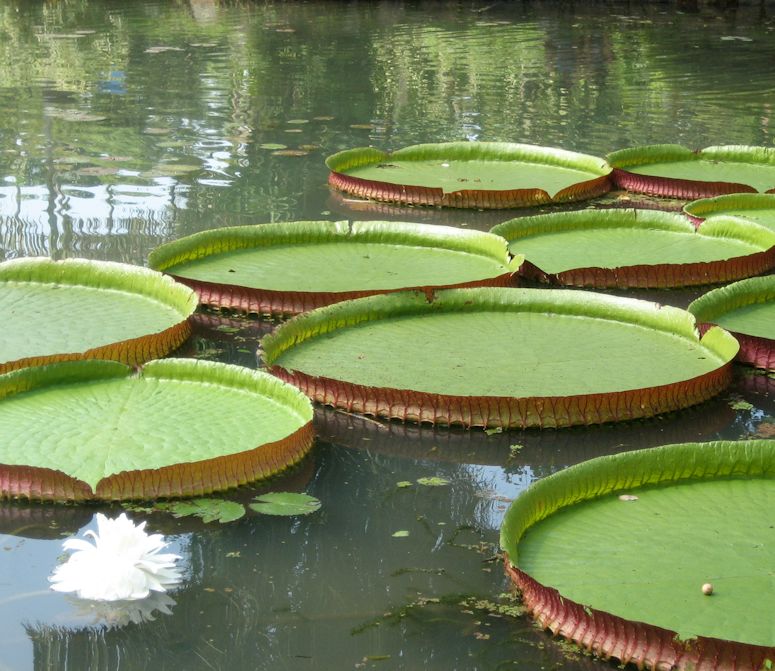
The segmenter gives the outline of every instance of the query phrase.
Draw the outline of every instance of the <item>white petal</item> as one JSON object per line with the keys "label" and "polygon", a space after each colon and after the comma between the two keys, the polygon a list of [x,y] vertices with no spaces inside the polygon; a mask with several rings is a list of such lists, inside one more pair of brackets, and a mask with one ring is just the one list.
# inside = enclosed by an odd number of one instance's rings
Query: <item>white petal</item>
{"label": "white petal", "polygon": [[123,513],[114,521],[99,512],[96,516],[97,532],[89,530],[83,534],[94,539],[94,545],[82,539],[70,539],[64,542],[64,548],[73,552],[68,561],[57,567],[49,578],[53,590],[65,592],[74,592],[81,598],[104,601],[145,599],[151,591],[162,592],[182,581],[182,573],[174,564],[181,557],[171,553],[160,553],[168,545],[161,534],[148,535],[144,530],[145,522],[136,525]]}

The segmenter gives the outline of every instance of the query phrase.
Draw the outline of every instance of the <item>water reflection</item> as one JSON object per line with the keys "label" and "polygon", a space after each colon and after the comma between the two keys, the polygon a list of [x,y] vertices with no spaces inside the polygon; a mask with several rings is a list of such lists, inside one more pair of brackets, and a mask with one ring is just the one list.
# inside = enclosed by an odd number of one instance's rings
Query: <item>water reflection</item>
{"label": "water reflection", "polygon": [[[549,144],[599,154],[631,144],[672,141],[701,147],[713,142],[768,144],[775,89],[768,77],[775,24],[766,4],[728,10],[677,14],[669,5],[621,6],[620,11],[599,11],[598,3],[470,7],[452,3],[441,8],[399,3],[342,6],[332,12],[325,4],[285,5],[212,2],[172,5],[145,2],[125,6],[77,0],[65,11],[55,2],[9,2],[0,11],[0,110],[0,175],[5,181],[0,199],[0,242],[7,257],[43,252],[55,256],[90,255],[140,263],[148,246],[217,225],[326,217],[323,156],[341,149],[370,143],[388,149],[424,141],[475,139]],[[133,235],[140,219],[148,243],[99,246],[90,235]],[[284,145],[307,155],[275,157],[266,145]]]}

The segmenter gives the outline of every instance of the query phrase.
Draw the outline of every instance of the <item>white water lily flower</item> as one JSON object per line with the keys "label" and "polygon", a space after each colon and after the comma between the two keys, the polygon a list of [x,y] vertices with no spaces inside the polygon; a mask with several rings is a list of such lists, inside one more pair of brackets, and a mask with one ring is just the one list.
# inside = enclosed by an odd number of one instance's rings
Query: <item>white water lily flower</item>
{"label": "white water lily flower", "polygon": [[94,544],[82,539],[69,539],[64,542],[64,549],[74,551],[69,559],[55,569],[49,579],[53,590],[64,592],[75,592],[79,598],[103,601],[144,599],[152,592],[163,592],[182,581],[181,569],[175,567],[175,561],[181,557],[171,553],[159,554],[168,545],[161,534],[147,534],[144,530],[146,522],[136,525],[123,513],[117,519],[110,519],[99,512],[96,516],[97,532],[88,529],[83,535],[94,539]]}

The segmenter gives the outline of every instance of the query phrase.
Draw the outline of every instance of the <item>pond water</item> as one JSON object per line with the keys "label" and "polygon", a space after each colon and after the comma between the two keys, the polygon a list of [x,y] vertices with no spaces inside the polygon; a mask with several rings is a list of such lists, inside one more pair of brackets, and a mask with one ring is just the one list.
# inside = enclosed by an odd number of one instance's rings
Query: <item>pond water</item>
{"label": "pond water", "polygon": [[[156,244],[218,226],[302,219],[376,218],[418,221],[486,229],[517,214],[406,209],[354,202],[328,191],[323,158],[340,149],[371,144],[388,150],[415,143],[467,139],[552,145],[598,155],[635,144],[675,141],[695,148],[716,144],[772,145],[771,119],[775,110],[775,5],[771,2],[419,2],[247,2],[212,0],[153,2],[4,0],[0,5],[0,258],[39,255],[117,260],[142,265]],[[507,503],[536,478],[594,456],[673,442],[775,435],[775,380],[738,368],[731,390],[697,408],[634,424],[552,431],[470,432],[373,421],[327,409],[317,409],[318,442],[308,460],[280,480],[234,494],[241,501],[267,490],[307,491],[324,502],[320,513],[300,518],[249,517],[223,526],[133,513],[169,536],[187,572],[183,587],[139,612],[86,609],[49,589],[47,578],[62,553],[61,540],[88,527],[97,508],[1,503],[0,515],[0,671],[35,669],[526,669],[599,670],[612,666],[574,652],[508,610],[508,583],[495,556],[499,526]],[[182,354],[255,367],[257,340],[272,325],[203,314]],[[661,302],[685,305],[698,292],[652,292]],[[450,481],[446,486],[421,486],[415,480],[435,476]]]}

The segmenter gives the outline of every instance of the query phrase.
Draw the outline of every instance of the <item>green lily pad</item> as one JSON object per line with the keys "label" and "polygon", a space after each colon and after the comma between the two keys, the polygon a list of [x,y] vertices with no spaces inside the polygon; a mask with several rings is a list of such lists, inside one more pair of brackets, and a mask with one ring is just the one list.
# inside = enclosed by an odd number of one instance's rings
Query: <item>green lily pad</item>
{"label": "green lily pad", "polygon": [[293,314],[346,299],[409,288],[429,289],[448,286],[509,285],[522,257],[511,258],[503,238],[484,233],[438,226],[396,222],[343,222],[313,221],[226,228],[206,231],[160,246],[149,257],[149,267],[163,271],[194,288],[204,304],[261,314],[268,313]]}
{"label": "green lily pad", "polygon": [[29,365],[84,358],[112,359],[134,365],[165,355],[182,344],[190,334],[188,318],[197,308],[196,296],[190,289],[156,272],[129,265],[75,259],[56,261],[46,258],[23,258],[0,264],[0,319],[5,327],[0,347],[0,373]]}
{"label": "green lily pad", "polygon": [[154,509],[171,513],[176,518],[192,516],[200,518],[206,523],[217,521],[221,523],[227,523],[239,519],[245,515],[245,507],[237,502],[220,499],[193,499],[158,503],[153,506]]}
{"label": "green lily pad", "polygon": [[775,231],[775,194],[734,194],[712,198],[696,200],[689,203],[684,207],[684,212],[697,222],[713,217],[722,216],[729,216],[749,220]]}
{"label": "green lily pad", "polygon": [[250,508],[255,511],[263,514],[283,516],[306,515],[319,510],[322,504],[318,499],[309,495],[303,493],[283,492],[270,492],[254,498],[254,503],[250,503]]}
{"label": "green lily pad", "polygon": [[733,193],[775,191],[775,149],[764,147],[738,146],[716,146],[694,151],[679,145],[663,144],[624,149],[608,154],[607,159],[613,169],[612,178],[617,187],[637,192],[660,196],[690,199],[704,198]]}
{"label": "green lily pad", "polygon": [[481,288],[437,291],[433,293],[405,292],[348,301],[312,311],[280,326],[261,340],[264,361],[271,372],[301,388],[311,399],[350,411],[414,421],[471,426],[570,426],[648,416],[700,402],[719,392],[729,381],[729,365],[737,350],[737,342],[722,329],[711,329],[699,340],[692,316],[686,311],[637,300],[560,290]]}
{"label": "green lily pad", "polygon": [[740,343],[740,350],[736,358],[742,362],[771,371],[775,370],[775,274],[764,277],[753,278],[716,289],[702,296],[690,304],[688,308],[700,323],[719,325],[733,333]]}
{"label": "green lily pad", "polygon": [[[772,578],[775,535],[769,503],[775,495],[775,441],[742,441],[668,446],[598,458],[567,469],[535,483],[510,506],[500,534],[508,571],[522,592],[525,604],[541,624],[607,656],[641,667],[695,669],[728,669],[728,659],[746,660],[745,668],[757,669],[775,653],[775,631],[772,625],[772,604],[775,600],[775,583]],[[635,639],[650,642],[639,647],[630,643]]]}
{"label": "green lily pad", "polygon": [[347,150],[328,157],[325,164],[330,168],[329,184],[336,189],[367,199],[407,204],[492,209],[533,206],[544,203],[580,200],[603,194],[611,188],[608,179],[611,167],[601,158],[553,148],[504,143],[453,142],[449,143],[416,145],[388,153],[370,147]]}
{"label": "green lily pad", "polygon": [[670,288],[732,281],[765,272],[775,267],[775,233],[750,222],[725,217],[709,220],[697,228],[683,216],[654,210],[613,209],[565,212],[514,219],[494,227],[490,231],[507,239],[512,252],[524,255],[526,260],[520,270],[521,274],[535,280],[571,286],[598,287],[637,287]]}
{"label": "green lily pad", "polygon": [[436,476],[432,476],[430,477],[426,477],[418,478],[417,483],[424,486],[430,486],[434,487],[441,486],[445,486],[450,484],[450,481],[448,479]]}
{"label": "green lily pad", "polygon": [[311,404],[296,390],[263,373],[235,366],[187,359],[169,359],[149,362],[136,375],[127,365],[105,361],[75,361],[16,370],[0,377],[0,496],[61,500],[150,500],[162,497],[198,496],[267,477],[300,460],[312,443]]}

